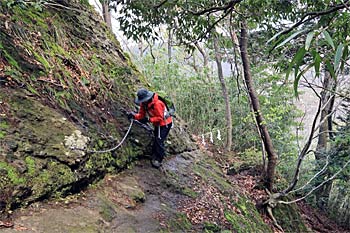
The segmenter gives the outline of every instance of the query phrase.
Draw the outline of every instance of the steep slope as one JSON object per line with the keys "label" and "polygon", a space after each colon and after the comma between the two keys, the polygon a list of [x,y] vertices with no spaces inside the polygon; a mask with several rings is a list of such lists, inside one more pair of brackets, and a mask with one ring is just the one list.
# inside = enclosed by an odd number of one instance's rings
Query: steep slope
{"label": "steep slope", "polygon": [[[146,131],[137,125],[133,126],[129,139],[120,149],[109,153],[89,153],[69,149],[72,147],[87,148],[94,150],[110,148],[116,145],[122,138],[128,129],[129,123],[124,112],[133,108],[133,95],[138,87],[147,86],[143,78],[121,50],[119,44],[87,3],[82,5],[81,1],[61,0],[48,3],[25,3],[10,4],[11,1],[1,1],[0,6],[0,172],[0,210],[3,214],[12,209],[55,195],[62,195],[78,191],[95,180],[101,178],[106,172],[124,169],[134,159],[147,153],[148,146],[151,140]],[[178,134],[182,130],[180,123],[172,132],[168,147],[170,153],[177,153],[195,148],[187,134]]]}

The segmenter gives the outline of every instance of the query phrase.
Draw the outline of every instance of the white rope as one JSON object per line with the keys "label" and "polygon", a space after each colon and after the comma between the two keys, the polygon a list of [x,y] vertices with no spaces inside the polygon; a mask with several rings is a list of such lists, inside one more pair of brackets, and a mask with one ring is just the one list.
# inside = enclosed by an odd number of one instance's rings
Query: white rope
{"label": "white rope", "polygon": [[78,150],[83,151],[89,153],[107,153],[115,150],[119,148],[123,143],[127,137],[132,127],[134,121],[135,120],[131,119],[131,122],[127,131],[125,135],[118,145],[117,145],[114,147],[110,149],[104,150],[90,150],[79,148],[72,147],[69,149],[74,150]]}

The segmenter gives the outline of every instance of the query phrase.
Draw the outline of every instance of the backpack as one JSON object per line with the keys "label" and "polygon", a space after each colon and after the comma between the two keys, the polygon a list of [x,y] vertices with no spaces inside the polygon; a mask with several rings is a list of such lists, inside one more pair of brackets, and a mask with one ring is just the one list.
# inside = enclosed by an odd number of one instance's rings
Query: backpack
{"label": "backpack", "polygon": [[166,108],[166,112],[164,114],[165,119],[166,119],[171,116],[174,117],[176,117],[175,114],[176,109],[174,104],[170,96],[168,95],[163,91],[160,91],[156,92],[158,95],[159,100],[160,100],[165,104]]}

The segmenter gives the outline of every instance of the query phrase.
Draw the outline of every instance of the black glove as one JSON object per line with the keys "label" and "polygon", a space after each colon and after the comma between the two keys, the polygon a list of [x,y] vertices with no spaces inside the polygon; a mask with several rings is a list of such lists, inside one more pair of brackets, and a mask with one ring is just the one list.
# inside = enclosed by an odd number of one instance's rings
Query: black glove
{"label": "black glove", "polygon": [[129,120],[134,119],[135,113],[133,112],[129,112],[128,111],[127,116]]}
{"label": "black glove", "polygon": [[148,116],[138,121],[141,122],[143,124],[145,124],[149,122],[149,117]]}

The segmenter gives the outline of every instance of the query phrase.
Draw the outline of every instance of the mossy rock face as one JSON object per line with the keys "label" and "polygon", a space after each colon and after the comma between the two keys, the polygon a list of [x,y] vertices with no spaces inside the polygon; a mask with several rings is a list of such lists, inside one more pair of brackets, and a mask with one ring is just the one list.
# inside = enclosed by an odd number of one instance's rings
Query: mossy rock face
{"label": "mossy rock face", "polygon": [[2,178],[5,182],[1,182],[1,190],[12,189],[12,194],[6,198],[6,202],[13,203],[8,205],[17,205],[21,202],[30,202],[45,196],[49,196],[57,191],[63,192],[65,188],[69,189],[69,185],[74,183],[79,180],[77,174],[73,171],[80,166],[78,165],[87,158],[85,153],[72,151],[64,146],[65,138],[77,130],[74,125],[61,115],[50,108],[43,105],[34,98],[26,96],[24,93],[14,91],[10,92],[5,91],[0,93],[0,98],[2,103],[6,103],[6,113],[0,117],[1,122],[6,122],[6,127],[1,127],[1,131],[3,132],[2,145],[0,152],[0,168],[3,174]]}
{"label": "mossy rock face", "polygon": [[231,203],[236,206],[239,212],[239,213],[226,212],[225,215],[226,219],[232,224],[233,231],[239,233],[260,232],[263,233],[268,232],[272,232],[271,228],[265,224],[259,213],[253,203],[245,197],[241,196],[237,202]]}
{"label": "mossy rock face", "polygon": [[[71,151],[64,146],[65,138],[77,133],[73,131],[81,132],[77,130],[73,124],[60,114],[45,106],[33,98],[24,95],[23,93],[12,91],[11,93],[7,92],[4,92],[0,94],[1,99],[8,104],[9,110],[7,113],[8,118],[6,120],[11,127],[5,128],[6,135],[4,138],[4,147],[9,148],[8,152],[6,156],[9,161],[13,161],[15,159],[22,159],[28,156],[40,158],[51,158],[66,164],[72,166],[84,159],[86,155],[79,151]],[[79,146],[86,146],[87,140],[84,141],[86,142]],[[21,135],[20,138],[15,135]]]}
{"label": "mossy rock face", "polygon": [[[134,94],[139,87],[148,85],[143,77],[131,62],[127,55],[122,51],[119,43],[103,23],[100,17],[91,7],[79,0],[62,0],[58,2],[65,7],[59,9],[42,5],[41,11],[29,4],[15,4],[9,7],[5,1],[0,2],[0,181],[0,212],[52,196],[58,196],[76,192],[99,179],[109,172],[117,172],[128,167],[138,157],[149,154],[153,138],[141,127],[135,124],[123,145],[117,150],[105,153],[89,153],[79,150],[71,150],[72,147],[94,150],[104,150],[116,146],[125,135],[130,124],[125,113],[133,108]],[[172,131],[167,146],[169,154],[192,150],[195,146],[179,121]],[[142,194],[136,194],[135,199],[142,200]]]}
{"label": "mossy rock face", "polygon": [[188,134],[184,132],[187,132],[185,121],[184,123],[180,118],[174,118],[173,121],[173,127],[170,131],[169,136],[166,142],[167,151],[171,154],[179,154],[183,152],[189,151],[193,151],[199,148],[198,147],[195,143],[194,144],[193,138]]}

